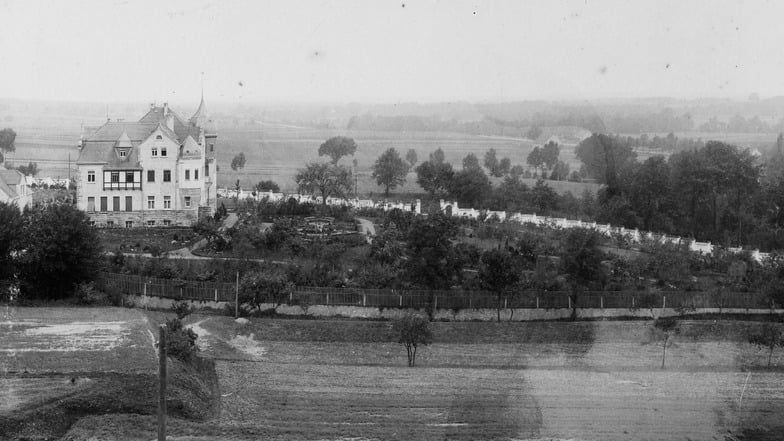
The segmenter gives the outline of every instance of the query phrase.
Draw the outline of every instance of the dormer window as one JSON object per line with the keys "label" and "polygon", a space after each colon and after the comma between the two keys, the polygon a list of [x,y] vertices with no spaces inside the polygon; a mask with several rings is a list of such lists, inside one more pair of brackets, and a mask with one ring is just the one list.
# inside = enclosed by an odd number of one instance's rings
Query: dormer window
{"label": "dormer window", "polygon": [[157,135],[155,139],[158,140],[162,140],[162,136],[160,135],[161,134]]}
{"label": "dormer window", "polygon": [[119,156],[122,157],[126,157],[127,155],[127,151],[125,150],[120,150],[119,152]]}

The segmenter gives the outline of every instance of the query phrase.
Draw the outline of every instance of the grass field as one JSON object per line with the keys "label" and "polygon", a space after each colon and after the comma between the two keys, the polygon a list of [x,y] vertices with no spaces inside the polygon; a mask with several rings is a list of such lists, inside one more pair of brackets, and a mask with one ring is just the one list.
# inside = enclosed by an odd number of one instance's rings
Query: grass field
{"label": "grass field", "polygon": [[[174,434],[192,439],[391,439],[410,440],[455,439],[693,440],[778,439],[784,426],[778,416],[784,411],[784,371],[758,369],[765,356],[743,341],[744,332],[759,324],[742,322],[687,322],[675,345],[668,350],[667,369],[659,369],[661,353],[659,346],[646,344],[648,322],[519,323],[434,323],[434,344],[421,350],[417,368],[406,368],[405,353],[396,340],[391,322],[343,321],[256,320],[242,328],[228,317],[191,317],[206,354],[216,358],[222,397],[221,417],[215,422],[172,427]],[[82,436],[106,434],[95,420],[84,420],[77,429]],[[155,426],[150,418],[137,421],[138,439],[149,439]],[[784,361],[780,354],[774,362]]]}

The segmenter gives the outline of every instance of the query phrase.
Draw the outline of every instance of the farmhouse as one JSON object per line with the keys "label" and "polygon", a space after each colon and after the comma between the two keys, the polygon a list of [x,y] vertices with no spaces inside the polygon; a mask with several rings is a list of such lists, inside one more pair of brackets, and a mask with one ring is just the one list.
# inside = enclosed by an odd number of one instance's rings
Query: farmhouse
{"label": "farmhouse", "polygon": [[0,202],[16,204],[22,211],[25,206],[32,207],[32,192],[30,184],[30,179],[17,170],[7,169],[0,169]]}
{"label": "farmhouse", "polygon": [[108,121],[88,136],[83,135],[77,167],[77,206],[86,212],[95,226],[120,227],[190,225],[201,216],[214,214],[217,199],[215,150],[217,136],[213,124],[207,118],[203,96],[198,109],[188,121],[182,119],[165,103],[161,106],[152,105],[147,113],[138,122]]}

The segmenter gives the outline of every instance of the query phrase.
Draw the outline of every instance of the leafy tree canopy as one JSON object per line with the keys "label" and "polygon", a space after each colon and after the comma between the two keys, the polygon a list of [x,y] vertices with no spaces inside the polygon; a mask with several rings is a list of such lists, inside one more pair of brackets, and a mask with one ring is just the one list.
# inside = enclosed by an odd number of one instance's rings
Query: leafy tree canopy
{"label": "leafy tree canopy", "polygon": [[318,152],[319,156],[327,156],[331,158],[332,164],[336,165],[340,159],[344,156],[354,155],[358,146],[352,138],[341,136],[337,136],[329,139],[320,145]]}
{"label": "leafy tree canopy", "polygon": [[326,206],[327,197],[346,197],[351,191],[353,184],[351,171],[345,167],[328,163],[320,163],[314,162],[306,165],[306,167],[298,171],[295,180],[301,191],[311,192],[319,192],[322,198],[322,205]]}
{"label": "leafy tree canopy", "polygon": [[373,167],[372,177],[376,179],[377,184],[385,187],[385,196],[389,196],[390,189],[395,189],[399,185],[403,184],[409,169],[409,165],[402,159],[395,148],[389,148],[377,159]]}

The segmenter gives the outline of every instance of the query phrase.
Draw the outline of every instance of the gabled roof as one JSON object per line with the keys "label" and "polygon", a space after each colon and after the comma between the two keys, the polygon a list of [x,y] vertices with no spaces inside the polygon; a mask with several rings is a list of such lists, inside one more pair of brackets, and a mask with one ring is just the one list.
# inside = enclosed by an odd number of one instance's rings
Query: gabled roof
{"label": "gabled roof", "polygon": [[115,143],[115,147],[118,148],[130,148],[132,147],[132,143],[129,137],[125,131],[124,131]]}
{"label": "gabled roof", "polygon": [[4,170],[0,170],[0,192],[6,194],[9,199],[17,198],[18,194],[15,187],[21,182],[24,181],[24,175],[17,170],[2,169]]}
{"label": "gabled roof", "polygon": [[193,136],[195,140],[199,138],[199,128],[183,121],[176,112],[167,107],[161,106],[153,106],[139,121],[139,123],[156,124],[161,124],[166,127],[166,122],[167,116],[171,115],[173,118],[173,131],[176,135],[176,139],[181,143],[188,135]]}

